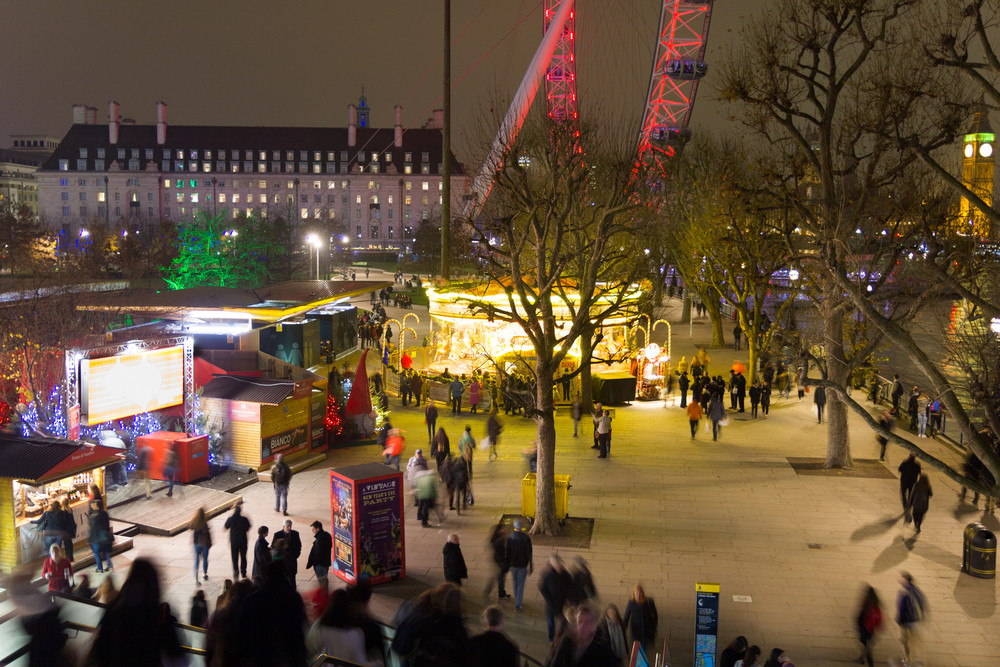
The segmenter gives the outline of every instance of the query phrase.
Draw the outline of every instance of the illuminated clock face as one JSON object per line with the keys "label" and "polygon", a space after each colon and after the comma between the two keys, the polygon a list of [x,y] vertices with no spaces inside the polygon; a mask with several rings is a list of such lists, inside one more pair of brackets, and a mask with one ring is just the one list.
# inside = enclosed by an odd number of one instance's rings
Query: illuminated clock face
{"label": "illuminated clock face", "polygon": [[979,148],[979,152],[982,157],[989,157],[993,154],[993,149],[992,144],[988,143],[982,143]]}
{"label": "illuminated clock face", "polygon": [[971,158],[974,154],[974,146],[970,143],[966,143],[964,150],[964,154],[966,158]]}

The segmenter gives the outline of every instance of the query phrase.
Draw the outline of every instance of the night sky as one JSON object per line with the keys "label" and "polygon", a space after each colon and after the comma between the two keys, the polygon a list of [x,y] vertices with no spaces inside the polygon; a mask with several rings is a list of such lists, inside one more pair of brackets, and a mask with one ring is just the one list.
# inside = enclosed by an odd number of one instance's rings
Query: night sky
{"label": "night sky", "polygon": [[[109,100],[121,102],[121,115],[142,124],[155,123],[155,102],[167,102],[168,124],[299,126],[345,126],[347,109],[364,85],[375,127],[392,127],[394,104],[404,105],[404,127],[418,127],[441,102],[442,2],[387,0],[298,0],[288,3],[247,0],[240,2],[102,0],[98,3],[75,0],[11,0],[3,5],[4,33],[0,43],[0,145],[8,146],[8,134],[42,133],[61,138],[71,124],[74,102],[98,107],[98,123],[107,123]],[[453,140],[462,159],[497,128],[488,114],[498,100],[507,100],[520,80],[541,37],[541,2],[530,0],[453,0],[452,20]],[[579,0],[577,14],[578,95],[583,113],[590,112],[619,127],[638,126],[645,99],[661,0]],[[731,127],[715,97],[713,65],[736,36],[744,14],[762,0],[729,1],[716,1],[709,39],[709,75],[701,85],[691,125],[694,129]]]}

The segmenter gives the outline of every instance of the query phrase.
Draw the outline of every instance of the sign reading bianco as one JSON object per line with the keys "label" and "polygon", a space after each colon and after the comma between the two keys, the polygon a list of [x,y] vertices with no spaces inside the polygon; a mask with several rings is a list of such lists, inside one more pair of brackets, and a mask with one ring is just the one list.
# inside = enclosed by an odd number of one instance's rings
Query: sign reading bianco
{"label": "sign reading bianco", "polygon": [[263,438],[262,439],[262,457],[265,461],[277,453],[284,453],[300,449],[308,444],[308,428],[304,426],[300,426],[284,432]]}

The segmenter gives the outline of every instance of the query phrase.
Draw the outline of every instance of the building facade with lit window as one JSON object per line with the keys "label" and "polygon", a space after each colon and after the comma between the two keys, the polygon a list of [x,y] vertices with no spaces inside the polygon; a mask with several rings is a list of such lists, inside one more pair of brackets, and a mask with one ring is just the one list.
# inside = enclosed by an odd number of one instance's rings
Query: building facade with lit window
{"label": "building facade with lit window", "polygon": [[[142,221],[185,220],[199,214],[241,216],[281,217],[307,225],[315,222],[349,236],[352,249],[409,252],[421,220],[439,220],[442,200],[442,114],[438,110],[421,129],[403,129],[401,107],[395,107],[395,126],[390,129],[367,128],[369,108],[363,94],[358,105],[348,105],[348,126],[337,128],[200,126],[167,126],[165,103],[157,103],[156,125],[123,124],[116,101],[109,104],[109,124],[98,125],[92,107],[75,106],[72,127],[37,174],[40,216],[44,225],[73,234],[96,220],[126,226]],[[458,210],[469,181],[462,166],[452,155],[452,210]]]}
{"label": "building facade with lit window", "polygon": [[59,143],[58,139],[41,135],[11,135],[11,143],[9,149],[0,149],[0,201],[12,203],[16,206],[27,205],[37,217],[38,213],[38,194],[36,172],[57,147]]}

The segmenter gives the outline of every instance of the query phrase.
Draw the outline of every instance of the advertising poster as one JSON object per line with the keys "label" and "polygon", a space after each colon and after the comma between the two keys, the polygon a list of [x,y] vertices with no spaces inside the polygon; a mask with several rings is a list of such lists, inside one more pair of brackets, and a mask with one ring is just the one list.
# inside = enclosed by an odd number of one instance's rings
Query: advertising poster
{"label": "advertising poster", "polygon": [[352,583],[356,581],[355,559],[354,552],[354,524],[353,515],[352,486],[350,481],[331,475],[332,528],[331,532],[333,540],[333,567],[335,574],[345,581]]}
{"label": "advertising poster", "polygon": [[402,475],[387,477],[357,482],[358,514],[358,580],[374,584],[398,579],[403,573]]}
{"label": "advertising poster", "polygon": [[279,453],[286,454],[300,449],[304,447],[308,444],[308,428],[305,426],[299,426],[287,431],[261,439],[262,447],[262,461],[267,461],[271,460],[273,456]]}

